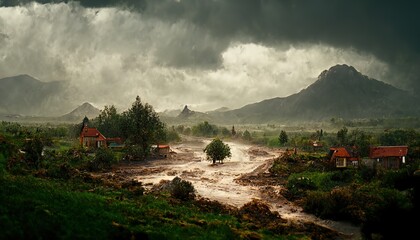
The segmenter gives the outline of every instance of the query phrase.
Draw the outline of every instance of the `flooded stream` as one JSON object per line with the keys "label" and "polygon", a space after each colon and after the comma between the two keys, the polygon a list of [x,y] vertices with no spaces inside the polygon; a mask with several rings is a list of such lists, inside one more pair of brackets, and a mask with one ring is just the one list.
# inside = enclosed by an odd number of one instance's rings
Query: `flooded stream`
{"label": "flooded stream", "polygon": [[[347,223],[322,220],[312,215],[303,212],[301,208],[297,206],[280,195],[281,186],[254,186],[241,184],[237,183],[236,179],[246,174],[256,174],[268,171],[273,161],[272,159],[283,154],[280,150],[265,148],[261,150],[255,150],[254,146],[233,142],[225,142],[230,146],[232,155],[231,159],[226,159],[223,164],[212,164],[207,159],[202,149],[211,141],[206,139],[193,139],[170,147],[176,153],[165,159],[151,161],[141,166],[148,170],[136,176],[136,179],[142,182],[146,187],[158,183],[162,180],[171,180],[177,176],[189,181],[194,185],[198,195],[209,199],[218,201],[224,204],[240,207],[254,199],[259,199],[266,203],[274,211],[278,211],[283,218],[297,221],[312,222],[335,230],[342,233],[352,239],[361,239],[359,231],[359,228]],[[263,197],[267,194],[267,190],[271,196],[275,195],[275,198],[271,198]],[[254,148],[254,152],[249,150]]]}

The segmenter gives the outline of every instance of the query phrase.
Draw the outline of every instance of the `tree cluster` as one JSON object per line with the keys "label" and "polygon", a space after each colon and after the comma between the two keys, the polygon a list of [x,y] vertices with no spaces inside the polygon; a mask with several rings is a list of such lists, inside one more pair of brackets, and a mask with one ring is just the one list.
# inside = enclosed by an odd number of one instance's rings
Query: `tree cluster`
{"label": "tree cluster", "polygon": [[158,114],[156,113],[151,105],[147,103],[143,104],[139,96],[137,96],[135,101],[132,105],[131,108],[121,114],[119,114],[114,106],[106,106],[101,112],[97,119],[95,119],[93,123],[104,136],[109,137],[121,137],[126,140],[126,145],[128,145],[128,149],[131,159],[143,159],[147,157],[150,151],[151,145],[166,141],[166,132],[164,123],[160,121]]}

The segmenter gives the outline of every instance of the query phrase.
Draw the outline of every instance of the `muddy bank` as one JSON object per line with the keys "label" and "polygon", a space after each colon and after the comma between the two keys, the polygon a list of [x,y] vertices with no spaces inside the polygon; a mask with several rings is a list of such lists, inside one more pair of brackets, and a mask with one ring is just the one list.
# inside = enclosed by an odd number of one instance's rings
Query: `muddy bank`
{"label": "muddy bank", "polygon": [[162,180],[171,180],[177,176],[185,180],[192,182],[199,196],[228,205],[239,208],[254,200],[262,201],[269,206],[271,211],[277,211],[283,218],[291,221],[316,224],[338,232],[346,238],[360,239],[359,228],[346,223],[322,220],[312,215],[304,213],[301,208],[281,195],[284,183],[278,178],[271,176],[268,170],[273,163],[274,159],[282,154],[282,150],[253,146],[241,143],[231,142],[226,142],[231,147],[232,157],[221,164],[211,164],[207,159],[202,149],[211,141],[207,139],[192,138],[187,141],[171,146],[174,153],[167,158],[158,160],[123,164],[113,171],[113,174],[123,175],[141,182],[148,189]]}

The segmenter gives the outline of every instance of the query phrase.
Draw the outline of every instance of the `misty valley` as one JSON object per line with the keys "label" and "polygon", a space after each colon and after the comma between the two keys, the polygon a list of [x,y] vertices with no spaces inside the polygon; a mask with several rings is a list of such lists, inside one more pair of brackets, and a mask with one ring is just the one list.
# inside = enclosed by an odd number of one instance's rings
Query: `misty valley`
{"label": "misty valley", "polygon": [[[151,104],[143,103],[138,95],[131,107],[121,113],[114,105],[105,106],[101,111],[87,102],[61,117],[49,117],[6,114],[0,126],[1,166],[1,192],[2,238],[65,238],[170,239],[187,238],[220,239],[360,239],[408,237],[415,232],[415,218],[419,208],[420,150],[420,123],[415,104],[411,104],[412,108],[400,109],[414,99],[407,93],[361,75],[354,68],[344,65],[334,67],[320,74],[317,82],[298,93],[286,98],[272,99],[233,110],[223,108],[209,112],[192,111],[187,106],[177,111],[156,112]],[[330,92],[334,89],[353,96],[348,98]],[[355,96],[366,105],[355,103]],[[394,228],[406,228],[403,234]],[[388,108],[379,108],[379,104],[387,104]]]}
{"label": "misty valley", "polygon": [[153,239],[342,240],[378,240],[417,239],[420,208],[420,36],[420,1],[373,1],[205,0],[75,0],[0,0],[0,239],[103,239],[134,240]]}

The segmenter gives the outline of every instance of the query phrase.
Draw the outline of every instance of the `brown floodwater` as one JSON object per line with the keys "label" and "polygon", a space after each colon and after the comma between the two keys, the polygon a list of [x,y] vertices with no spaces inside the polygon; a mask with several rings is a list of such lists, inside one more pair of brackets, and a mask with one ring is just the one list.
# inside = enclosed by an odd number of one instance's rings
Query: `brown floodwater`
{"label": "brown floodwater", "polygon": [[263,148],[255,152],[256,146],[233,142],[225,142],[230,146],[232,155],[231,159],[226,159],[223,164],[212,164],[207,160],[203,149],[211,140],[198,138],[193,138],[170,147],[176,153],[165,159],[150,161],[143,166],[138,166],[148,169],[135,177],[144,184],[146,188],[158,183],[162,180],[171,180],[177,176],[189,181],[194,185],[198,195],[212,200],[216,200],[224,204],[240,207],[254,199],[261,200],[270,206],[271,210],[279,212],[282,218],[295,221],[310,222],[338,231],[352,239],[361,239],[360,232],[360,228],[349,223],[325,220],[320,219],[310,214],[306,213],[298,206],[281,196],[280,191],[284,186],[273,185],[259,186],[241,184],[234,180],[245,175],[261,173],[268,170],[272,163],[272,159],[281,155],[282,151],[277,149]]}

